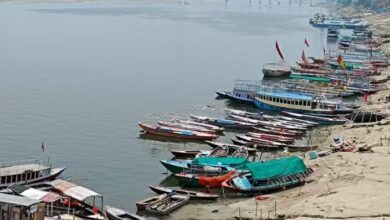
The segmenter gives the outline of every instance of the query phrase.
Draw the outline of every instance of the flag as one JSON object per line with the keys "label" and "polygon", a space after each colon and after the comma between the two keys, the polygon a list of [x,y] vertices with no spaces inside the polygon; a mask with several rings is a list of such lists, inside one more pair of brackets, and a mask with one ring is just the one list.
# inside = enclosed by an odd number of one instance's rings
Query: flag
{"label": "flag", "polygon": [[345,69],[345,63],[341,55],[339,55],[337,59],[337,61],[339,64],[341,69]]}
{"label": "flag", "polygon": [[324,56],[325,58],[326,51],[324,46],[323,44],[323,50]]}
{"label": "flag", "polygon": [[43,153],[45,149],[44,143],[42,140],[41,149]]}
{"label": "flag", "polygon": [[305,55],[304,50],[302,50],[302,53],[301,58],[304,64],[307,65],[308,63],[307,59]]}
{"label": "flag", "polygon": [[278,53],[281,59],[284,61],[284,57],[281,51],[277,41],[276,40],[276,45],[275,46]]}
{"label": "flag", "polygon": [[305,37],[304,43],[308,48],[309,46],[309,44],[306,38]]}

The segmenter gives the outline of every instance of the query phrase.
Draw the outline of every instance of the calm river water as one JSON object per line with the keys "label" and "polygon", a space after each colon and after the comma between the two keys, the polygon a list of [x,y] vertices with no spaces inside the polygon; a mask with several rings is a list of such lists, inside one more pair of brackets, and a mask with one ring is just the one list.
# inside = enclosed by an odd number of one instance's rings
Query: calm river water
{"label": "calm river water", "polygon": [[[48,158],[57,166],[68,165],[69,169],[65,174],[75,182],[90,188],[104,195],[105,201],[115,206],[135,210],[134,202],[152,194],[147,188],[147,184],[157,184],[165,179],[164,171],[158,160],[171,158],[169,149],[205,148],[205,145],[195,144],[171,143],[140,139],[137,121],[152,121],[168,113],[180,113],[220,114],[226,103],[222,100],[215,100],[215,90],[230,90],[235,79],[261,80],[261,67],[263,63],[277,60],[274,44],[278,40],[288,62],[292,64],[300,58],[304,39],[308,39],[311,48],[306,48],[306,55],[321,55],[324,33],[311,27],[307,19],[319,10],[309,6],[310,1],[277,2],[240,0],[152,1],[113,1],[62,2],[58,1],[21,1],[0,3],[0,131],[1,161]],[[41,140],[45,142],[45,154],[41,154]]]}

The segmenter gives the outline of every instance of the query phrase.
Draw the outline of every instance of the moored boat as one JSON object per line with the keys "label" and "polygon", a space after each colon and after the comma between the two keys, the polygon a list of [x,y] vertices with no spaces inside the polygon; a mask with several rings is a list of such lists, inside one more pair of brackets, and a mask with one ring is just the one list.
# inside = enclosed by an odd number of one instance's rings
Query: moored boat
{"label": "moored boat", "polygon": [[302,184],[306,176],[310,175],[314,171],[310,168],[307,168],[303,162],[303,160],[297,157],[285,157],[287,158],[276,159],[264,162],[254,162],[246,164],[246,169],[248,169],[249,173],[239,174],[225,180],[222,184],[223,188],[231,190],[235,192],[246,193],[268,192]]}
{"label": "moored boat", "polygon": [[169,127],[181,129],[190,130],[198,132],[208,133],[215,134],[217,131],[205,128],[206,127],[191,125],[172,122],[157,121],[157,122],[160,126],[164,126]]}
{"label": "moored boat", "polygon": [[293,152],[305,152],[315,150],[318,148],[318,145],[291,145],[293,146],[288,146],[288,151]]}
{"label": "moored boat", "polygon": [[340,100],[331,100],[322,95],[315,95],[298,91],[294,92],[285,90],[268,88],[264,87],[264,88],[258,90],[255,100],[255,105],[262,109],[268,110],[302,112],[320,113],[335,114],[345,114],[353,112],[353,110],[349,108],[345,107],[344,103]]}
{"label": "moored boat", "polygon": [[196,188],[204,188],[202,187],[211,188],[216,188],[221,187],[222,182],[224,181],[233,175],[234,175],[238,172],[235,170],[233,170],[225,174],[216,176],[208,176],[200,174],[196,174],[184,173],[175,174],[175,176],[178,180],[180,185],[182,186]]}
{"label": "moored boat", "polygon": [[217,138],[217,136],[213,134],[198,132],[190,130],[178,129],[169,127],[161,126],[156,126],[150,125],[143,123],[138,123],[138,124],[146,133],[150,133],[150,134],[168,137],[172,138],[176,138],[192,140],[212,140],[216,138]]}
{"label": "moored boat", "polygon": [[[229,152],[233,153],[234,152],[240,148],[244,146],[239,146],[237,145],[224,143],[218,142],[209,141],[205,141],[210,147],[215,148],[219,147],[220,146],[227,146],[229,148]],[[255,155],[257,151],[253,149],[249,148],[246,147],[246,151],[247,150],[249,155]]]}
{"label": "moored boat", "polygon": [[146,220],[146,219],[133,213],[128,213],[130,212],[121,209],[110,206],[106,205],[108,206],[105,206],[105,214],[108,220]]}
{"label": "moored boat", "polygon": [[[104,212],[103,200],[103,196],[91,190],[86,188],[64,180],[56,180],[51,183],[53,187],[52,190],[59,193],[64,196],[69,198],[68,204],[72,204],[79,208],[80,212],[76,212],[75,215],[85,219],[97,220],[101,220],[105,219]],[[71,201],[75,201],[73,204]]]}
{"label": "moored boat", "polygon": [[29,185],[38,183],[46,181],[50,181],[55,179],[65,171],[68,167],[52,168],[50,164],[42,161],[36,160],[25,161],[7,162],[0,164],[0,190],[14,184]]}
{"label": "moored boat", "polygon": [[[207,151],[195,150],[171,150],[170,152],[177,158],[193,158],[198,155],[204,153],[208,154],[207,153]],[[208,152],[210,152],[209,150]]]}
{"label": "moored boat", "polygon": [[262,71],[265,77],[277,77],[288,76],[291,72],[291,67],[287,65],[287,64],[283,62],[278,62],[280,63],[267,63],[263,65]]}
{"label": "moored boat", "polygon": [[190,113],[190,117],[194,120],[196,121],[210,124],[226,128],[239,129],[250,129],[256,125],[257,124],[243,122],[232,120],[221,118],[216,118],[204,116],[199,116],[191,114]]}
{"label": "moored boat", "polygon": [[174,120],[179,123],[191,125],[203,127],[207,129],[212,130],[218,133],[222,133],[225,129],[221,127],[217,126],[204,123],[198,122],[191,120]]}
{"label": "moored boat", "polygon": [[189,202],[190,197],[186,195],[177,194],[173,193],[175,194],[171,194],[147,207],[146,208],[146,212],[154,215],[158,215],[161,216],[166,215],[181,207]]}
{"label": "moored boat", "polygon": [[161,194],[159,195],[150,197],[137,202],[136,203],[137,210],[140,211],[146,209],[146,207],[155,203],[156,202],[161,200],[167,196],[167,194]]}
{"label": "moored boat", "polygon": [[180,195],[186,195],[190,197],[190,199],[203,200],[215,200],[219,198],[219,196],[215,194],[206,193],[188,190],[180,189],[168,188],[170,187],[157,186],[149,185],[149,188],[153,191],[158,194],[167,194],[174,193]]}
{"label": "moored boat", "polygon": [[313,115],[306,114],[292,113],[294,112],[281,111],[285,114],[294,117],[311,120],[323,125],[332,125],[341,124],[345,124],[347,120],[345,119],[334,118],[324,117]]}

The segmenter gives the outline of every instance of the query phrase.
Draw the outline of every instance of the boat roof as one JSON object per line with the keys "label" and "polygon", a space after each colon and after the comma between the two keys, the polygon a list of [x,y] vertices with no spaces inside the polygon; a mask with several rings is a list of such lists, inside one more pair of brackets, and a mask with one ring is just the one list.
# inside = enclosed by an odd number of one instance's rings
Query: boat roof
{"label": "boat roof", "polygon": [[307,168],[302,159],[295,156],[290,156],[292,157],[287,157],[278,159],[274,159],[264,162],[250,162],[245,165],[248,170],[252,173],[253,179],[258,180],[263,180],[279,178],[285,176],[295,175],[303,172],[307,170]]}
{"label": "boat roof", "polygon": [[259,89],[258,94],[262,94],[264,95],[276,97],[283,98],[295,99],[311,101],[313,98],[313,97],[307,94],[301,93],[296,93],[284,91],[272,91],[260,90]]}
{"label": "boat roof", "polygon": [[5,203],[12,204],[20,206],[28,207],[35,204],[39,203],[40,201],[38,200],[25,197],[12,195],[1,193],[0,194],[0,203]]}
{"label": "boat roof", "polygon": [[86,199],[90,197],[96,197],[94,196],[102,197],[101,195],[91,190],[86,188],[64,180],[56,180],[52,182],[53,187],[58,190],[65,195],[80,201],[84,201]]}
{"label": "boat roof", "polygon": [[13,192],[23,196],[26,197],[33,199],[40,200],[47,203],[55,202],[61,198],[58,194],[52,192],[48,192],[20,185],[16,184],[14,184],[7,188]]}
{"label": "boat roof", "polygon": [[50,167],[42,165],[36,164],[20,164],[22,165],[17,165],[6,167],[1,167],[0,170],[0,176],[7,176],[21,174],[25,173],[27,171],[31,171],[33,172],[45,170],[50,168]]}

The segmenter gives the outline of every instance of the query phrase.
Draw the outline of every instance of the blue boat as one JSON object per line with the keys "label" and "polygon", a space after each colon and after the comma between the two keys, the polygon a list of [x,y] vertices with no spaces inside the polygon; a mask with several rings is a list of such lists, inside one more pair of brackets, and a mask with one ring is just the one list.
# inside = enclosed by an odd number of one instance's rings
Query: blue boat
{"label": "blue boat", "polygon": [[340,100],[328,100],[325,96],[321,95],[316,95],[302,92],[298,91],[294,92],[290,90],[288,91],[284,91],[278,88],[277,90],[270,88],[264,87],[258,90],[256,96],[254,100],[256,107],[266,110],[281,111],[289,111],[302,113],[309,112],[314,113],[337,114],[345,114],[353,112],[353,110],[349,108],[345,107],[344,103]]}
{"label": "blue boat", "polygon": [[311,22],[310,23],[314,26],[312,27],[327,28],[336,29],[341,28],[358,30],[362,30],[366,28],[368,26],[367,23],[364,22],[360,20],[349,20],[351,21],[340,19],[332,19],[325,18],[321,19],[311,20]]}

